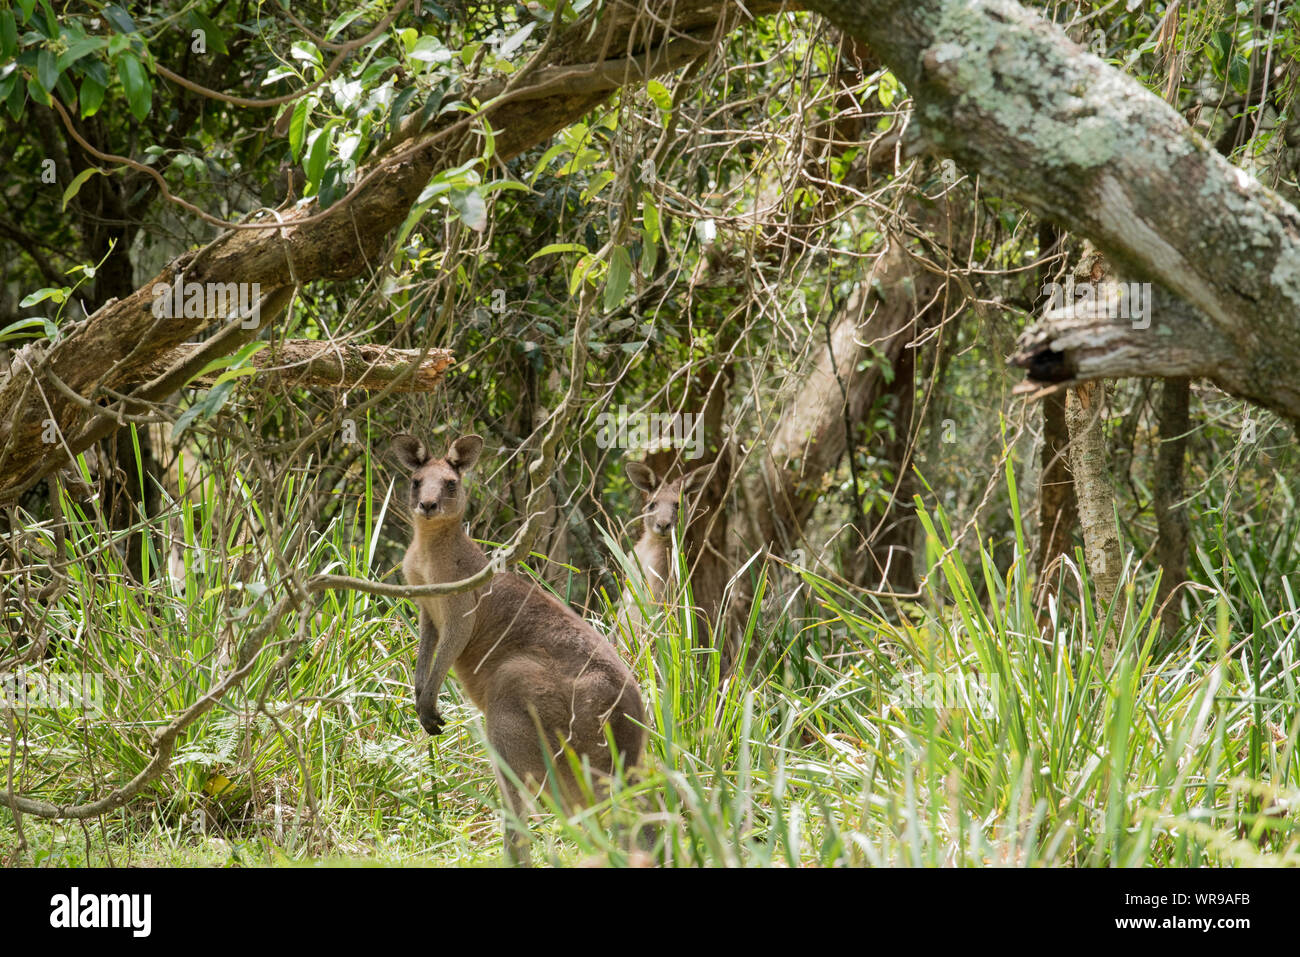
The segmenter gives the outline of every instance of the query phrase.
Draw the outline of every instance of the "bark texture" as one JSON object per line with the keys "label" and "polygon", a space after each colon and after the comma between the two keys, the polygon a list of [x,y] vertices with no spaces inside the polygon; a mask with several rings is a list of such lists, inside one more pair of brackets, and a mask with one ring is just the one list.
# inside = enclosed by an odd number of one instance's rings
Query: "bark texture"
{"label": "bark texture", "polygon": [[1163,605],[1162,620],[1166,638],[1171,637],[1181,624],[1181,613],[1176,600],[1165,603],[1173,591],[1185,581],[1189,539],[1189,526],[1184,494],[1184,462],[1191,425],[1189,408],[1190,384],[1187,379],[1171,379],[1164,383],[1160,401],[1159,420],[1160,447],[1157,456],[1154,490],[1154,510],[1157,522],[1156,554],[1163,572],[1157,594],[1157,608]]}
{"label": "bark texture", "polygon": [[1092,240],[1125,275],[1165,285],[1174,296],[1157,299],[1148,327],[1106,318],[1045,320],[1029,335],[1016,361],[1042,382],[1125,376],[1205,376],[1225,390],[1300,421],[1300,211],[1223,158],[1159,97],[1070,41],[1058,27],[1009,0],[809,0],[805,4],[864,42],[903,80],[916,102],[916,117],[929,143],[1035,211]]}
{"label": "bark texture", "polygon": [[1080,524],[1084,540],[1084,553],[1098,614],[1102,615],[1116,592],[1121,569],[1121,552],[1114,508],[1114,496],[1107,460],[1102,424],[1102,413],[1105,401],[1104,383],[1090,382],[1068,390],[1065,407],[1065,416],[1070,439],[1070,462]]}
{"label": "bark texture", "polygon": [[1055,565],[1061,556],[1070,554],[1074,530],[1078,524],[1078,510],[1069,463],[1069,433],[1066,423],[1066,396],[1058,391],[1044,398],[1042,405],[1043,423],[1043,444],[1041,450],[1041,476],[1039,484],[1039,506],[1037,572],[1039,597],[1054,591],[1057,577]]}

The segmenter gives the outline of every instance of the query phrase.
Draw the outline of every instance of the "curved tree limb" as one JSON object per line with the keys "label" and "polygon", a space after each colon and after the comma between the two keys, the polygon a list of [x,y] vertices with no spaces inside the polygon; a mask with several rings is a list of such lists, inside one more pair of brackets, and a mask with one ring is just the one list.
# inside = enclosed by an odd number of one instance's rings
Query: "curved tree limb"
{"label": "curved tree limb", "polygon": [[1125,376],[1203,376],[1230,392],[1300,421],[1300,211],[1223,158],[1157,95],[1070,41],[1059,28],[1011,0],[806,0],[809,6],[866,43],[897,73],[915,99],[919,124],[934,147],[1038,212],[1093,240],[1122,274],[1164,285],[1184,303],[1180,308],[1158,297],[1148,323],[1046,320],[1037,327],[1016,359],[1038,382]]}

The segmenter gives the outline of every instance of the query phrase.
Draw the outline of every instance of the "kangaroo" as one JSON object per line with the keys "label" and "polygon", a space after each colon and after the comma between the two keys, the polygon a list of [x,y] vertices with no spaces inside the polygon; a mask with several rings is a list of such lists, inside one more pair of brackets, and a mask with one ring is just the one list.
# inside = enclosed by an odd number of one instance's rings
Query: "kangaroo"
{"label": "kangaroo", "polygon": [[[583,794],[565,751],[571,750],[603,780],[615,767],[606,733],[607,725],[625,767],[636,763],[643,747],[645,718],[640,687],[612,645],[575,612],[526,578],[509,571],[497,573],[487,584],[472,592],[418,599],[420,636],[413,687],[420,723],[431,736],[441,732],[444,722],[437,706],[440,688],[452,667],[465,691],[484,715],[488,740],[499,760],[523,784],[523,792],[496,766],[497,780],[514,821],[506,820],[504,837],[507,856],[521,864],[529,861],[524,792],[534,795],[547,783],[548,758],[567,809],[581,806]],[[434,459],[420,440],[404,433],[391,440],[394,456],[411,474],[409,500],[414,530],[402,567],[406,583],[420,585],[463,580],[489,564],[485,553],[466,533],[462,524],[467,504],[465,476],[479,458],[484,443],[477,434],[456,438],[443,458]]]}
{"label": "kangaroo", "polygon": [[[642,518],[642,532],[634,547],[634,554],[645,577],[646,591],[653,605],[661,605],[677,591],[677,569],[672,554],[672,536],[678,525],[679,512],[685,499],[697,493],[709,477],[711,465],[701,466],[673,480],[660,483],[652,469],[643,463],[627,462],[625,471],[633,486],[645,493],[645,506]],[[629,587],[623,594],[622,606],[634,631],[645,625],[638,604]],[[721,651],[721,668],[723,675],[730,672],[732,655],[730,645],[724,642]],[[711,619],[716,609],[702,608],[703,617]]]}

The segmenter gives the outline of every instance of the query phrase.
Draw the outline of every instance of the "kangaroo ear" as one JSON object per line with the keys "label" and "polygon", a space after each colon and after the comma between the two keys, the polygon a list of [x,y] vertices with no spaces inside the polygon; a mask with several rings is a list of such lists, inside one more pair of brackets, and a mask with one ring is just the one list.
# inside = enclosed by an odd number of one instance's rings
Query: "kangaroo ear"
{"label": "kangaroo ear", "polygon": [[704,486],[709,477],[712,464],[698,467],[685,475],[682,480],[682,488],[685,493],[694,493]]}
{"label": "kangaroo ear", "polygon": [[457,438],[451,445],[446,457],[448,464],[459,472],[465,471],[473,467],[480,455],[483,447],[483,439],[475,433]]}
{"label": "kangaroo ear", "polygon": [[630,461],[625,464],[625,472],[634,487],[648,494],[653,493],[658,485],[653,470],[644,464],[638,462]]}
{"label": "kangaroo ear", "polygon": [[401,465],[411,471],[415,471],[424,465],[429,459],[429,455],[425,446],[420,440],[409,434],[399,434],[391,440],[389,448],[391,454]]}

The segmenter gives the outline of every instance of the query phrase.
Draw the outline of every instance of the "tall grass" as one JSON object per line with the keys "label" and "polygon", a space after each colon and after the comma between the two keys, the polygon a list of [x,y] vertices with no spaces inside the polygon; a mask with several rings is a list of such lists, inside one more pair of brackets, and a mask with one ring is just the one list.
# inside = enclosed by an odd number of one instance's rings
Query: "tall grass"
{"label": "tall grass", "polygon": [[[1019,514],[1007,572],[988,542],[963,561],[945,514],[922,511],[931,569],[921,601],[894,606],[846,589],[828,576],[801,569],[797,580],[751,567],[754,604],[742,634],[752,667],[728,678],[719,673],[717,654],[695,639],[689,587],[677,607],[661,611],[632,661],[646,693],[650,728],[646,759],[589,809],[572,817],[552,813],[532,822],[534,860],[556,864],[703,866],[1123,866],[1300,864],[1297,643],[1300,618],[1285,571],[1294,544],[1225,542],[1200,555],[1201,588],[1188,603],[1195,614],[1170,648],[1158,652],[1151,577],[1129,568],[1119,595],[1096,610],[1082,561],[1067,567],[1082,606],[1037,609]],[[359,594],[330,594],[308,622],[285,616],[246,682],[187,730],[169,772],[127,806],[87,825],[24,819],[30,861],[46,864],[345,862],[499,864],[500,808],[480,718],[452,682],[444,692],[445,734],[430,741],[419,728],[409,692],[416,630],[409,607]],[[110,695],[103,713],[16,711],[18,739],[4,731],[0,762],[13,764],[18,791],[68,805],[101,794],[146,766],[150,734],[239,661],[241,637],[269,606],[260,584],[232,580],[240,542],[204,530],[227,527],[212,510],[233,508],[246,491],[209,482],[196,504],[182,506],[189,549],[183,590],[163,579],[149,592],[126,586],[120,556],[86,514],[66,501],[69,588],[49,607],[46,668],[103,672]],[[376,578],[393,570],[376,566],[384,519],[366,473],[366,495],[330,519],[303,546],[305,568]],[[11,852],[17,840],[9,810],[0,808],[0,847]],[[56,539],[38,529],[30,546],[50,559]],[[287,477],[278,492],[289,515],[298,491]],[[289,530],[270,530],[275,548],[292,549]],[[1108,635],[1117,649],[1109,667],[1100,651]],[[131,531],[159,541],[161,524]],[[616,563],[627,569],[630,558],[611,540]]]}

